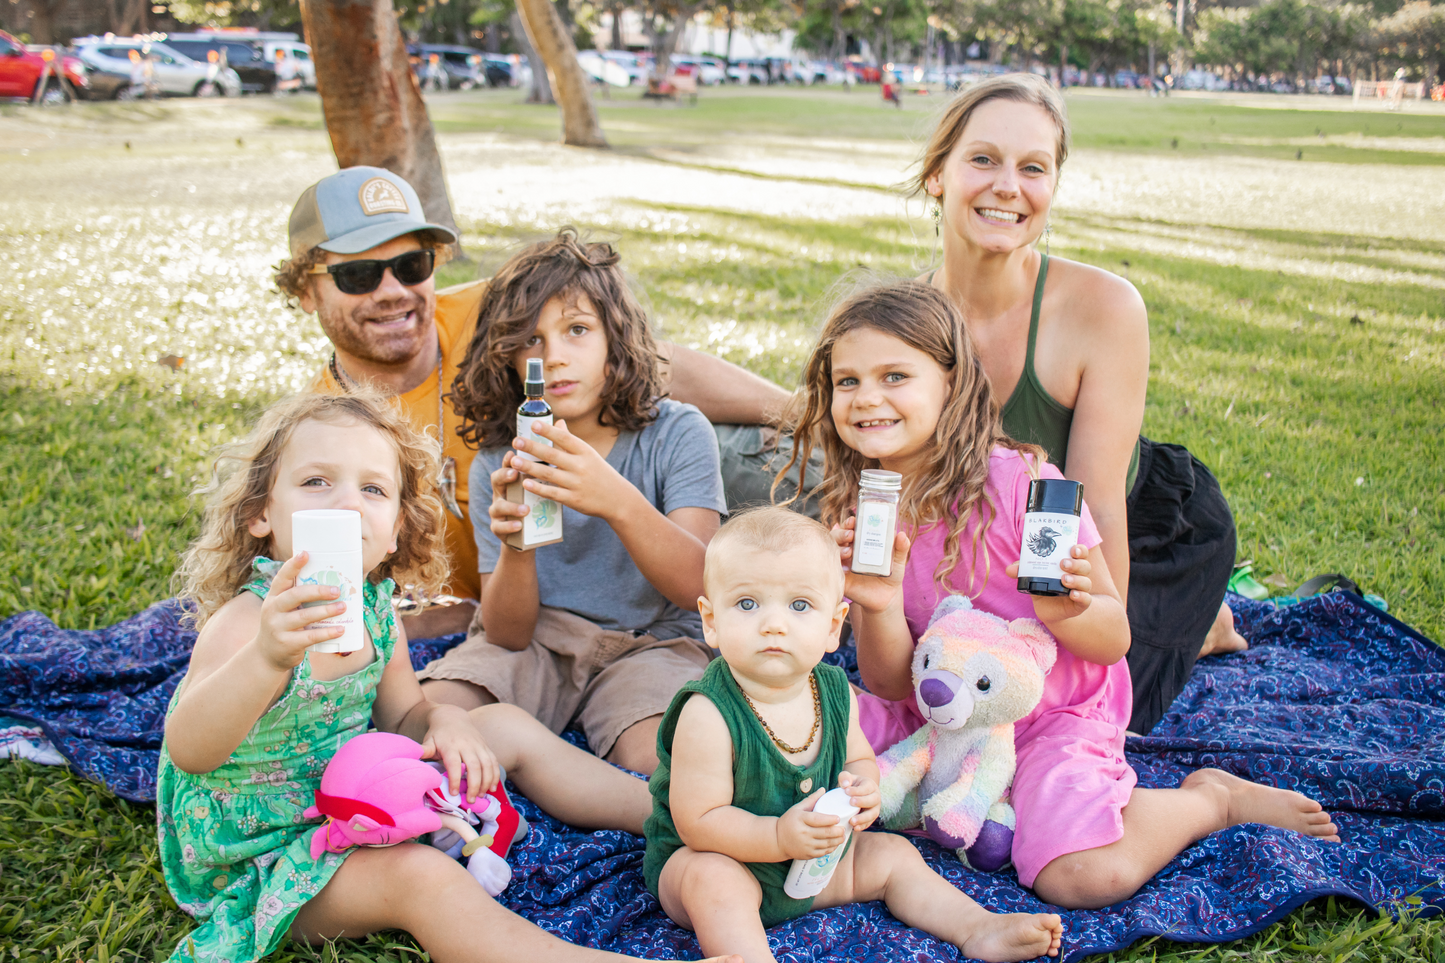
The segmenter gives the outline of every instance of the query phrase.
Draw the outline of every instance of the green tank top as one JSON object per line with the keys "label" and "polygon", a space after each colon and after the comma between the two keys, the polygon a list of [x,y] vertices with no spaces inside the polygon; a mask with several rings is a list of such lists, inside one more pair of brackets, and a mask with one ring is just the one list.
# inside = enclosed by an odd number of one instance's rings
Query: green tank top
{"label": "green tank top", "polygon": [[[1034,364],[1036,340],[1049,259],[1046,253],[1041,259],[1034,293],[1024,368],[1014,390],[1001,409],[1002,428],[1013,439],[1040,445],[1061,473],[1066,473],[1069,439],[1074,411],[1060,403],[1047,393],[1038,379]],[[1137,440],[1127,473],[1125,492],[1132,491],[1138,469],[1139,449]]]}
{"label": "green tank top", "polygon": [[[648,785],[653,798],[653,811],[644,826],[647,843],[643,870],[649,890],[657,897],[660,874],[670,856],[684,845],[678,834],[669,809],[671,749],[680,711],[692,693],[700,693],[714,704],[726,722],[733,747],[734,806],[761,816],[779,816],[817,789],[833,789],[847,759],[847,739],[850,711],[850,696],[846,673],[834,666],[819,664],[814,670],[822,706],[821,747],[816,759],[809,767],[800,767],[787,760],[777,749],[750,708],[724,659],[713,659],[701,680],[687,683],[677,692],[663,718],[658,735],[659,764]],[[763,898],[759,913],[766,928],[809,912],[814,899],[792,899],[782,891],[792,860],[775,863],[746,863],[762,887]]]}

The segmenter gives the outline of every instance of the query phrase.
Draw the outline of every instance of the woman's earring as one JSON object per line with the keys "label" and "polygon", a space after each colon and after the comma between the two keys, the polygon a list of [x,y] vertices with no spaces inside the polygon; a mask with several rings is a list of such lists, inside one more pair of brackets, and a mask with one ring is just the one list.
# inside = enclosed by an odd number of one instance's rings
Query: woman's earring
{"label": "woman's earring", "polygon": [[1050,252],[1050,244],[1051,236],[1053,232],[1051,222],[1047,222],[1044,231],[1044,236],[1046,248],[1045,255],[1048,256]]}
{"label": "woman's earring", "polygon": [[941,206],[941,194],[937,195],[933,195],[933,204],[929,212],[935,224],[935,236],[939,236],[941,222],[943,214]]}

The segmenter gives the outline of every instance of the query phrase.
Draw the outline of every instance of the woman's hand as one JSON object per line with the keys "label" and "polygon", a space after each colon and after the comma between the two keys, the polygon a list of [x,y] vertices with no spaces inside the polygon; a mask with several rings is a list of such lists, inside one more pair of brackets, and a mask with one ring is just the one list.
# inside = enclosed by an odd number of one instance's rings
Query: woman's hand
{"label": "woman's hand", "polygon": [[[295,554],[282,565],[273,579],[268,595],[262,604],[260,622],[254,642],[266,662],[279,671],[288,672],[302,661],[311,645],[338,638],[346,631],[341,627],[308,628],[312,623],[343,614],[348,604],[337,600],[339,587],[314,584],[297,584],[297,578],[309,555],[303,551]],[[304,603],[328,603],[303,608]]]}
{"label": "woman's hand", "polygon": [[792,859],[811,859],[828,855],[843,843],[844,833],[841,819],[834,815],[813,813],[812,809],[825,790],[820,789],[793,806],[777,819],[776,830],[777,844],[786,857]]}
{"label": "woman's hand", "polygon": [[523,524],[521,520],[529,511],[528,506],[507,500],[507,488],[521,477],[513,463],[516,453],[509,452],[504,455],[502,467],[491,473],[492,502],[489,508],[490,530],[501,540],[522,530]]}
{"label": "woman's hand", "polygon": [[501,770],[496,758],[465,711],[457,706],[439,704],[434,707],[428,717],[429,726],[422,743],[424,760],[438,759],[445,766],[451,794],[459,794],[461,776],[465,774],[467,781],[466,801],[471,803],[480,795],[493,789],[499,781]]}
{"label": "woman's hand", "polygon": [[911,546],[910,539],[902,532],[896,532],[894,540],[891,574],[887,577],[853,573],[850,568],[852,559],[856,517],[850,517],[840,525],[835,525],[830,532],[838,546],[845,575],[844,596],[866,612],[875,614],[889,608],[898,596]]}
{"label": "woman's hand", "polygon": [[[1063,573],[1060,581],[1070,590],[1067,596],[1033,596],[1033,603],[1039,619],[1047,626],[1078,616],[1087,611],[1093,602],[1091,573],[1093,567],[1088,559],[1089,549],[1077,544],[1070,549],[1070,557],[1059,562]],[[1007,567],[1006,576],[1012,579],[1017,579],[1019,566],[1016,561]]]}
{"label": "woman's hand", "polygon": [[881,806],[881,793],[876,781],[864,775],[859,775],[845,769],[839,774],[838,787],[846,790],[852,805],[858,807],[860,811],[849,820],[854,831],[859,832],[866,830],[879,817]]}
{"label": "woman's hand", "polygon": [[563,419],[549,425],[535,422],[532,432],[552,442],[550,446],[528,439],[514,438],[514,447],[546,462],[528,460],[511,455],[511,466],[524,476],[524,487],[540,497],[553,500],[583,514],[606,519],[628,502],[629,496],[637,497],[637,490],[622,476],[589,444],[569,432]]}

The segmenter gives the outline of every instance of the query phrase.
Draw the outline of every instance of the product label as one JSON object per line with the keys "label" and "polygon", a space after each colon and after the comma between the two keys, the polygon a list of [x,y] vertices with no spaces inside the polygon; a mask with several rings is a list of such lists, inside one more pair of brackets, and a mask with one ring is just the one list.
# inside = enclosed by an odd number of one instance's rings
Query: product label
{"label": "product label", "polygon": [[[551,442],[547,439],[535,434],[533,427],[538,422],[549,426],[553,425],[553,415],[548,415],[535,417],[522,415],[517,415],[517,436],[524,440],[550,446]],[[537,457],[524,452],[516,451],[514,457],[523,458],[536,461]]]}
{"label": "product label", "polygon": [[864,502],[860,507],[855,530],[854,558],[858,564],[870,567],[885,567],[891,559],[893,532],[893,507],[885,502]]}
{"label": "product label", "polygon": [[524,502],[530,510],[523,520],[523,534],[524,542],[529,545],[552,541],[562,536],[562,517],[560,504],[553,500],[544,498],[531,491],[524,491]]}
{"label": "product label", "polygon": [[1023,535],[1018,574],[1020,578],[1060,579],[1063,573],[1059,563],[1069,557],[1069,552],[1078,541],[1079,517],[1069,514],[1036,512],[1025,514]]}
{"label": "product label", "polygon": [[311,646],[318,651],[345,652],[354,651],[363,645],[360,572],[361,558],[359,552],[339,557],[333,555],[329,557],[312,555],[297,578],[298,585],[320,585],[337,587],[340,591],[337,600],[318,600],[301,604],[306,608],[331,604],[335,601],[345,602],[348,609],[339,615],[311,623],[308,628],[342,628],[347,631],[343,636]]}

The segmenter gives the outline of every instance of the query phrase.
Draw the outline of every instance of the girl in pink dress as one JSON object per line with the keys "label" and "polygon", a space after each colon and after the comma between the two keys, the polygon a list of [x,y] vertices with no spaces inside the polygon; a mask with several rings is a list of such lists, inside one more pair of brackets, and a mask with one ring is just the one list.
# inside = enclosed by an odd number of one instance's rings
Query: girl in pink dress
{"label": "girl in pink dress", "polygon": [[860,722],[875,751],[882,752],[923,725],[912,698],[912,651],[940,600],[951,593],[968,595],[976,607],[1005,618],[1036,617],[1054,634],[1060,650],[1039,705],[1014,727],[1018,764],[1011,796],[1018,820],[1011,853],[1021,881],[1050,903],[1073,908],[1098,908],[1129,897],[1185,847],[1214,831],[1245,822],[1263,822],[1337,842],[1336,828],[1318,803],[1299,794],[1257,785],[1218,770],[1197,770],[1176,789],[1141,789],[1122,752],[1132,699],[1128,669],[1129,625],[1086,504],[1077,543],[1063,565],[1067,597],[1033,597],[1015,590],[1024,505],[1031,477],[1061,478],[1037,447],[1004,436],[997,404],[956,305],[925,282],[907,281],[862,291],[834,308],[808,363],[794,412],[795,459],[806,459],[814,444],[824,451],[823,520],[833,526],[845,566],[850,562],[859,473],[865,468],[892,470],[904,476],[891,578],[846,574],[861,677],[870,692],[859,695]]}

